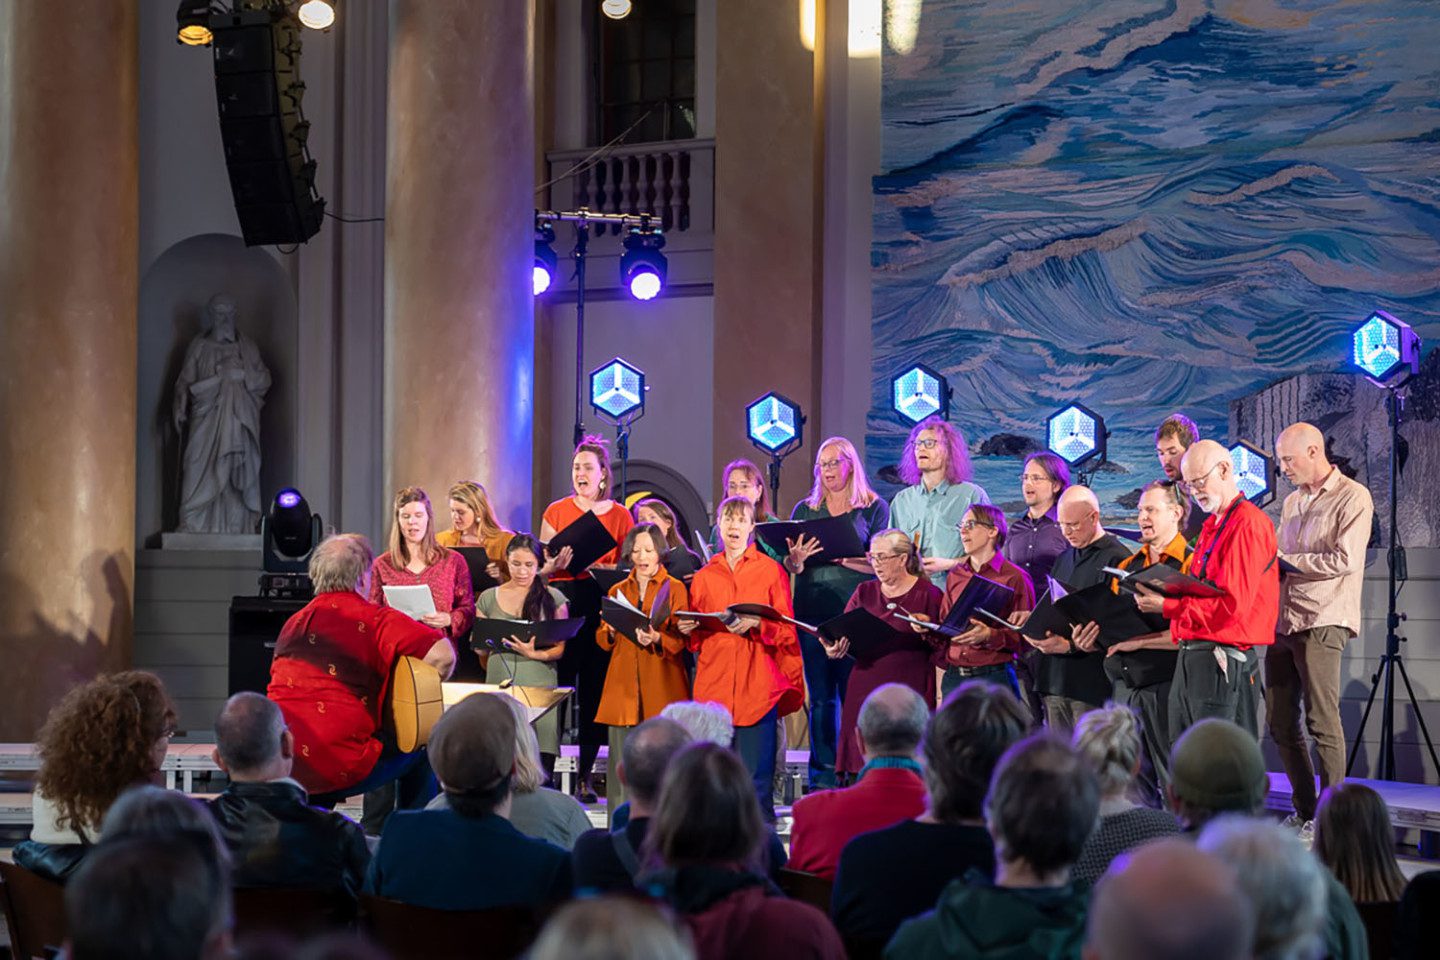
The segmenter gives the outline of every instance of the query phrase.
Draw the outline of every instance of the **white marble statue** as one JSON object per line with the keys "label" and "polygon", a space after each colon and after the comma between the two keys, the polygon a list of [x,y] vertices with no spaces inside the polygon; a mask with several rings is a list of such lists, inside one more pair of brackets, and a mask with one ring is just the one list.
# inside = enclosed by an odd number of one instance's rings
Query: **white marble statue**
{"label": "white marble statue", "polygon": [[255,344],[236,329],[238,305],[232,296],[222,293],[209,300],[202,323],[203,331],[190,342],[174,391],[174,424],[181,441],[181,491],[178,529],[183,532],[224,533],[255,533],[260,516],[260,413],[271,378]]}

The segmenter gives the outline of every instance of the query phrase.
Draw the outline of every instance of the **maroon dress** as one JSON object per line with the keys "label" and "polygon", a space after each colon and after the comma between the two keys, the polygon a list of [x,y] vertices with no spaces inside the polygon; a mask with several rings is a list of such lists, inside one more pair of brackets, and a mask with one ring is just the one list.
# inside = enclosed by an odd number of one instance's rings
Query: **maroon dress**
{"label": "maroon dress", "polygon": [[898,683],[911,687],[924,698],[927,705],[933,708],[936,695],[935,668],[930,661],[935,647],[925,639],[927,635],[918,633],[886,607],[892,603],[914,615],[923,615],[937,621],[944,593],[922,575],[908,593],[891,598],[883,596],[880,581],[873,579],[860,583],[845,607],[847,612],[862,607],[895,627],[892,643],[882,655],[869,661],[856,657],[843,702],[840,737],[836,769],[839,773],[854,774],[860,771],[864,763],[855,735],[859,712],[866,697],[876,688],[887,683]]}

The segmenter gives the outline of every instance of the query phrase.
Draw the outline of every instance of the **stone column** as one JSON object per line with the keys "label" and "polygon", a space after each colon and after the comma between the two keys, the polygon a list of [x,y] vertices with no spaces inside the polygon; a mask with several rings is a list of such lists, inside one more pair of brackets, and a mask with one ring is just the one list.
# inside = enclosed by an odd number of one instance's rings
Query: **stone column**
{"label": "stone column", "polygon": [[387,209],[385,262],[386,302],[385,416],[387,497],[400,487],[419,483],[429,492],[444,529],[445,491],[455,479],[475,479],[487,486],[503,524],[530,528],[534,353],[533,297],[531,287],[534,193],[534,0],[476,3],[465,0],[396,0],[393,7],[388,118]]}
{"label": "stone column", "polygon": [[135,519],[138,207],[137,0],[77,0],[61,10],[46,2],[0,2],[0,421],[0,731],[0,740],[29,741],[54,702],[75,683],[130,663]]}

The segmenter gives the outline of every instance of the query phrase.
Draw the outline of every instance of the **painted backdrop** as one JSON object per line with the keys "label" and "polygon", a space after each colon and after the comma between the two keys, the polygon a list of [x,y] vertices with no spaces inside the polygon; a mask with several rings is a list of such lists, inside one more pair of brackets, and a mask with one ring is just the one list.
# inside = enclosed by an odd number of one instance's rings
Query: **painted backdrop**
{"label": "painted backdrop", "polygon": [[[918,358],[940,368],[955,389],[954,416],[972,442],[979,481],[1012,513],[1019,508],[1015,449],[1041,441],[1045,415],[1069,401],[1081,400],[1107,417],[1113,467],[1095,480],[1108,517],[1130,517],[1133,491],[1157,474],[1151,432],[1168,411],[1183,410],[1213,438],[1274,426],[1255,409],[1285,381],[1346,370],[1350,330],[1378,306],[1413,324],[1428,341],[1440,340],[1440,4],[1431,0],[1106,0],[1102,3],[1065,0],[891,0],[888,17],[920,14],[911,51],[884,51],[884,157],[875,186],[873,377],[866,450],[872,474],[898,459],[905,428],[889,408],[889,377]],[[1383,487],[1385,446],[1373,429],[1377,389],[1362,381],[1344,389],[1283,391],[1292,412],[1323,422],[1366,481]],[[1432,354],[1412,405],[1410,486],[1418,486],[1417,462],[1440,458],[1437,356]],[[1402,495],[1412,546],[1440,545],[1440,523]],[[1347,419],[1362,405],[1372,429]],[[1247,437],[1271,449],[1274,434]]]}

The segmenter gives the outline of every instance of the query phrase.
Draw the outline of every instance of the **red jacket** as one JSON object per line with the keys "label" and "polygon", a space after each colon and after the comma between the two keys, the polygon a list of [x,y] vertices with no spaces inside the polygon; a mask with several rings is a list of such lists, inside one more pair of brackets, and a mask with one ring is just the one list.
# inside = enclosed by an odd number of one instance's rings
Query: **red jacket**
{"label": "red jacket", "polygon": [[762,886],[752,886],[733,893],[701,912],[685,916],[694,938],[696,960],[729,960],[733,958],[783,958],[787,960],[844,960],[846,953],[841,939],[827,916],[814,906],[778,896],[770,896]]}
{"label": "red jacket", "polygon": [[898,822],[920,816],[926,809],[926,791],[921,778],[911,770],[899,768],[877,768],[866,772],[859,782],[848,788],[815,792],[800,799],[794,804],[791,834],[791,853],[786,867],[834,880],[842,848],[857,835],[891,826]]}
{"label": "red jacket", "polygon": [[1189,640],[1207,640],[1242,648],[1273,644],[1279,609],[1279,575],[1276,531],[1267,514],[1241,496],[1221,513],[1208,516],[1185,568],[1190,575],[1208,581],[1226,592],[1219,598],[1167,598],[1163,604],[1163,615],[1171,621],[1171,634],[1176,643]]}

